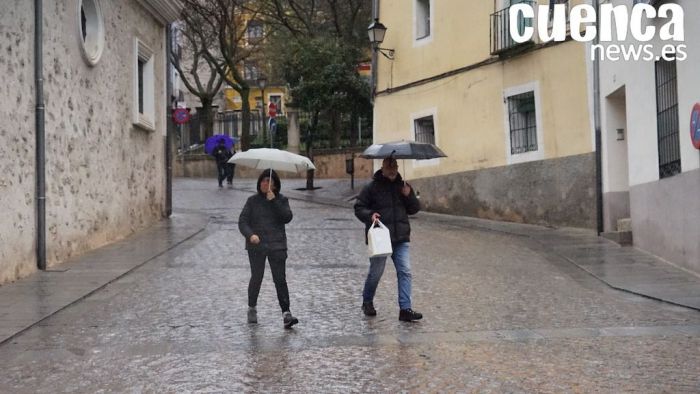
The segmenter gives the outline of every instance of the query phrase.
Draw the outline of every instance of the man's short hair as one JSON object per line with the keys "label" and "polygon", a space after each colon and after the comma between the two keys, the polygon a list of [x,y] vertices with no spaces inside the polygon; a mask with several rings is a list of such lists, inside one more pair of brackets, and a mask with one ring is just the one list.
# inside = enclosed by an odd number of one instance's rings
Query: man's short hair
{"label": "man's short hair", "polygon": [[384,158],[382,163],[382,167],[397,168],[398,168],[397,160],[392,157],[387,157],[389,158]]}

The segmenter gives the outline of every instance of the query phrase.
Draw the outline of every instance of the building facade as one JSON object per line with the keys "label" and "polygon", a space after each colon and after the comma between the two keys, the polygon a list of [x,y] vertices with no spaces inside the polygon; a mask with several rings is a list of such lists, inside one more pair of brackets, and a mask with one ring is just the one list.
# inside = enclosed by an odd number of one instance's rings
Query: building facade
{"label": "building facade", "polygon": [[[72,257],[124,237],[163,218],[166,213],[167,170],[165,162],[168,97],[166,91],[166,25],[178,17],[179,4],[175,1],[135,0],[118,1],[84,0],[43,0],[42,35],[36,35],[34,2],[15,0],[0,13],[0,34],[4,37],[3,54],[0,58],[0,70],[5,77],[0,96],[0,112],[5,120],[0,126],[0,205],[8,207],[0,223],[0,283],[11,281],[34,272],[37,268],[37,240],[41,231],[37,222],[37,152],[36,135],[41,127],[45,133],[45,245],[47,266],[56,265]],[[38,63],[33,50],[37,40],[41,43],[43,62],[44,122],[35,122],[37,89],[41,86],[35,79],[34,68]]]}
{"label": "building facade", "polygon": [[[590,70],[585,44],[568,39],[562,42],[543,43],[536,38],[519,45],[507,37],[508,9],[518,3],[549,6],[549,1],[498,0],[494,1],[426,0],[382,0],[375,2],[377,17],[388,29],[381,47],[394,50],[393,60],[379,54],[376,69],[376,90],[374,119],[375,143],[404,139],[431,142],[440,147],[449,157],[422,161],[406,160],[399,168],[420,194],[422,203],[428,210],[484,218],[528,223],[596,228],[595,191],[595,147],[591,98],[588,81]],[[580,3],[575,1],[555,1],[567,7]]]}
{"label": "building facade", "polygon": [[[640,43],[632,37],[615,42],[628,48],[638,48],[640,44],[648,45],[654,55],[645,60],[606,58],[601,61],[601,86],[603,174],[605,226],[607,231],[615,231],[619,219],[629,218],[635,246],[696,272],[700,272],[700,175],[700,152],[693,146],[689,128],[693,108],[700,100],[700,28],[693,20],[693,16],[700,15],[700,3],[692,0],[670,2],[682,6],[685,36],[682,42],[662,41],[658,33],[652,42]],[[645,21],[645,27],[653,27],[658,31],[669,22],[669,18],[655,18]],[[682,53],[675,54],[667,47],[667,57],[662,59],[662,52],[667,45],[675,48],[683,44]],[[611,1],[614,6],[631,6],[639,1],[627,0]],[[657,9],[667,2],[652,1],[648,2]]]}

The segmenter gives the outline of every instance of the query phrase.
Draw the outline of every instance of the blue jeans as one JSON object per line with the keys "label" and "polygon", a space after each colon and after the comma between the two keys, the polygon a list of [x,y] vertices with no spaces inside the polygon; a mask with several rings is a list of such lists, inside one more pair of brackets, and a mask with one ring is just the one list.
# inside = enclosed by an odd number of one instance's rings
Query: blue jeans
{"label": "blue jeans", "polygon": [[[391,257],[394,263],[396,269],[398,282],[398,300],[400,309],[407,309],[411,308],[411,286],[412,276],[410,266],[409,245],[408,241],[403,243],[393,244],[393,253]],[[370,259],[370,268],[365,283],[363,293],[363,302],[369,303],[373,301],[378,285],[384,271],[386,261],[387,257],[375,257]]]}

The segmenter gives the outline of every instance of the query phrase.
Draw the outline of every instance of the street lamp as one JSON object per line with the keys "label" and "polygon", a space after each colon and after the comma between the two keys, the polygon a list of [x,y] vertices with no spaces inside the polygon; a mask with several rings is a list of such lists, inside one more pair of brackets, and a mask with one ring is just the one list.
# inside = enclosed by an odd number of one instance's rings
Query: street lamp
{"label": "street lamp", "polygon": [[371,43],[374,50],[379,52],[388,59],[393,60],[395,51],[394,49],[382,48],[378,46],[384,41],[384,37],[387,29],[376,17],[373,23],[368,27],[368,31],[369,39]]}
{"label": "street lamp", "polygon": [[257,84],[261,92],[262,108],[261,108],[263,128],[263,141],[266,141],[267,135],[267,129],[265,115],[265,88],[267,83],[267,79],[264,75],[260,75],[257,80]]}

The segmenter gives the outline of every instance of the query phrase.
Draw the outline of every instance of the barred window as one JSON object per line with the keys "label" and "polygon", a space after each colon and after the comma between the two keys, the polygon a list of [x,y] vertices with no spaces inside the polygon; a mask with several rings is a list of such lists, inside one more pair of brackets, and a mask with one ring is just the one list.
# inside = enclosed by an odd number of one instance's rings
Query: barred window
{"label": "barred window", "polygon": [[424,142],[434,144],[435,142],[435,134],[433,116],[427,116],[425,117],[414,119],[415,141]]}
{"label": "barred window", "polygon": [[677,80],[676,61],[659,60],[655,63],[656,85],[658,151],[659,159],[659,174],[660,178],[666,178],[677,174],[681,172],[680,148]]}
{"label": "barred window", "polygon": [[566,6],[566,10],[567,22],[569,18],[569,11],[568,13],[569,7],[569,0],[550,0],[549,7],[549,21],[551,22],[553,21],[554,11],[554,6],[558,4],[563,4]]}
{"label": "barred window", "polygon": [[508,97],[509,124],[510,130],[510,136],[511,154],[517,154],[538,150],[536,117],[535,98],[534,91],[528,92]]}
{"label": "barred window", "polygon": [[250,81],[254,81],[258,79],[260,74],[259,71],[258,65],[252,62],[245,62],[244,65],[244,79]]}

